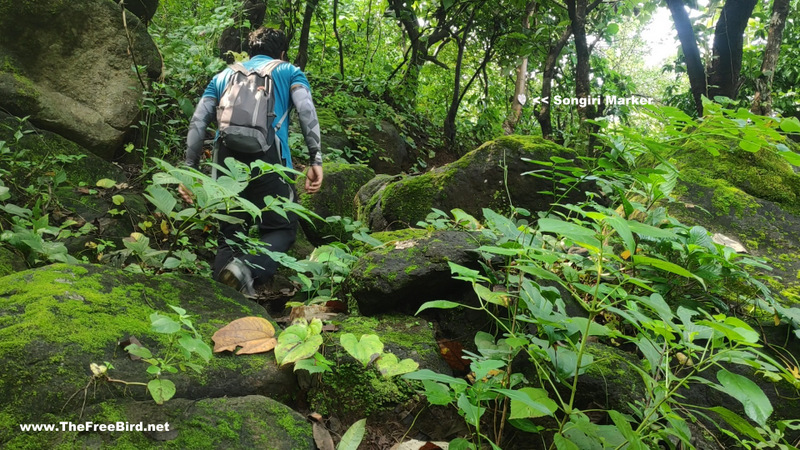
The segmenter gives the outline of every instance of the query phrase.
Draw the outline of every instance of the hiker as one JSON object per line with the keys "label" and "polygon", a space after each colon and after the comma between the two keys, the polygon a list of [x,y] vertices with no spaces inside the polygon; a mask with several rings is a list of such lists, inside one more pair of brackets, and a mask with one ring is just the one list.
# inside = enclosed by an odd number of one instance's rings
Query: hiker
{"label": "hiker", "polygon": [[[228,67],[213,78],[207,87],[192,117],[187,136],[186,165],[197,169],[202,153],[202,146],[206,128],[213,119],[219,124],[226,120],[223,112],[218,113],[219,101],[224,100],[222,107],[229,103],[226,87],[234,77],[239,77],[231,67],[247,71],[269,71],[273,81],[274,113],[270,111],[266,117],[273,118],[272,123],[258,124],[274,131],[274,142],[266,152],[246,153],[232,150],[234,143],[221,138],[219,130],[215,141],[214,162],[221,164],[229,156],[247,164],[259,160],[292,168],[291,154],[288,144],[288,113],[293,106],[297,111],[309,154],[310,164],[306,173],[305,192],[314,193],[320,189],[323,178],[320,129],[307,78],[301,70],[286,61],[288,42],[283,31],[262,27],[252,32],[249,37],[249,60],[238,66]],[[219,246],[213,266],[214,279],[235,288],[247,296],[255,297],[255,288],[268,282],[278,269],[278,263],[265,254],[244,254],[238,246],[241,241],[235,237],[238,231],[246,235],[254,223],[250,214],[242,213],[237,216],[246,222],[237,225],[224,222],[220,223]],[[295,241],[298,224],[298,215],[288,211],[288,220],[271,211],[264,211],[257,222],[260,239],[273,252],[286,252]],[[252,180],[240,195],[262,209],[265,207],[264,196],[283,197],[292,201],[297,196],[293,186],[276,173],[269,173]],[[181,185],[178,190],[186,202],[192,203],[191,194]],[[268,90],[266,83],[255,90]],[[261,173],[257,168],[252,173],[253,178]],[[214,169],[212,176],[217,177]]]}

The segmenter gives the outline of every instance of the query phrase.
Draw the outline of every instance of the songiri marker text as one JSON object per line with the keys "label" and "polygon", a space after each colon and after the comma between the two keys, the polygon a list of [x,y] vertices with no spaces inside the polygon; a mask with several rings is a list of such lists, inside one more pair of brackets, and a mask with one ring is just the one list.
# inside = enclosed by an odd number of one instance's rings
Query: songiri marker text
{"label": "songiri marker text", "polygon": [[553,105],[578,106],[583,107],[591,105],[598,105],[602,104],[609,105],[646,105],[653,104],[653,99],[646,97],[630,96],[632,97],[620,97],[613,95],[605,96],[605,102],[600,96],[590,97],[582,97],[578,98],[572,97],[562,97],[557,95],[553,97]]}

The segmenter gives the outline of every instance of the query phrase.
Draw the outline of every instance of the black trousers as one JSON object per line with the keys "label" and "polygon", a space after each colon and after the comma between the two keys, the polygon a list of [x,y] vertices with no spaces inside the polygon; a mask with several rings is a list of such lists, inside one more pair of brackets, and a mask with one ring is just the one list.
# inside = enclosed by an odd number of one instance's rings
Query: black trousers
{"label": "black trousers", "polygon": [[[256,286],[266,283],[277,271],[279,264],[262,251],[251,254],[241,251],[247,248],[236,235],[240,232],[247,235],[253,226],[257,226],[259,240],[266,245],[270,251],[284,253],[292,246],[296,239],[298,223],[298,216],[291,212],[287,212],[288,219],[272,211],[264,211],[259,219],[255,220],[247,213],[231,214],[245,222],[241,224],[221,222],[218,243],[218,248],[213,267],[214,278],[218,279],[220,272],[232,259],[237,258],[245,262],[250,268]],[[283,179],[278,173],[267,173],[252,180],[240,195],[262,210],[266,205],[264,198],[269,196],[295,200],[297,196],[293,184]],[[245,156],[237,155],[237,159],[248,164],[257,158],[249,155]],[[259,169],[253,169],[252,177],[259,175]],[[221,151],[220,156],[227,152]]]}

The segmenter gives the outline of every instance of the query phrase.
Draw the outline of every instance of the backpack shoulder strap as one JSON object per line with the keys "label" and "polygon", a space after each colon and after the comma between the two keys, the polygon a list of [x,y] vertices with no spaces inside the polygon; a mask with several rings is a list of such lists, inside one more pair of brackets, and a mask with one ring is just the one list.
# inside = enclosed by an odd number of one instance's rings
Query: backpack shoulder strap
{"label": "backpack shoulder strap", "polygon": [[229,68],[235,72],[243,73],[243,74],[247,75],[252,72],[245,67],[239,62],[229,65]]}

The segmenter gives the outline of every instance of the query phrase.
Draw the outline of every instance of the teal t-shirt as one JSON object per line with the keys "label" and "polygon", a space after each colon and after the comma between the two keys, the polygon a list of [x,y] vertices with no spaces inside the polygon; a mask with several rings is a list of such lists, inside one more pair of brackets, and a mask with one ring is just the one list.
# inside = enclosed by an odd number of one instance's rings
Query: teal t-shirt
{"label": "teal t-shirt", "polygon": [[[287,110],[292,107],[291,94],[291,88],[297,84],[310,90],[310,86],[304,73],[297,67],[289,63],[278,65],[273,71],[272,75],[274,83],[275,111],[276,116],[272,125],[274,127]],[[203,97],[213,97],[218,103],[233,72],[229,67],[214,76],[204,92]],[[291,152],[288,142],[289,132],[289,121],[288,116],[275,136],[281,141],[282,155],[288,167],[292,169]],[[253,70],[262,66],[273,59],[265,55],[258,55],[242,63],[245,68]]]}

